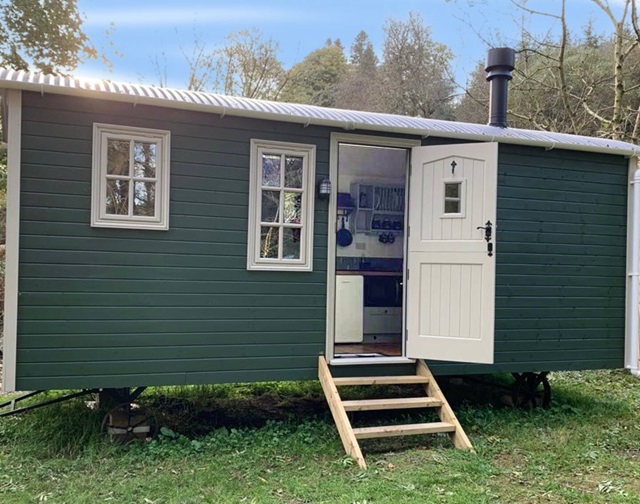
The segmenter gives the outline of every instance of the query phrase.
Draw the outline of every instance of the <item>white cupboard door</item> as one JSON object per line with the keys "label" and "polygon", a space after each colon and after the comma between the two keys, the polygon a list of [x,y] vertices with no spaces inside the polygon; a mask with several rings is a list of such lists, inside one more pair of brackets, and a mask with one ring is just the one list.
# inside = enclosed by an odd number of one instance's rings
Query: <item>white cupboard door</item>
{"label": "white cupboard door", "polygon": [[497,143],[478,143],[413,148],[410,179],[409,212],[409,232],[407,258],[408,272],[406,305],[407,357],[474,363],[494,363],[495,248],[497,181]]}

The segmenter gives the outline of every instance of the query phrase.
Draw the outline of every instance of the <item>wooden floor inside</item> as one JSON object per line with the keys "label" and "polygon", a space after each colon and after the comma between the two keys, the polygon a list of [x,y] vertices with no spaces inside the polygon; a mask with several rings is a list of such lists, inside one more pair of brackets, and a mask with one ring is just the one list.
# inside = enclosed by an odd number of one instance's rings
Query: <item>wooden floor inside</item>
{"label": "wooden floor inside", "polygon": [[365,342],[361,343],[341,343],[335,344],[335,355],[338,356],[344,354],[352,355],[369,354],[378,354],[383,356],[398,357],[402,355],[402,346],[400,342]]}

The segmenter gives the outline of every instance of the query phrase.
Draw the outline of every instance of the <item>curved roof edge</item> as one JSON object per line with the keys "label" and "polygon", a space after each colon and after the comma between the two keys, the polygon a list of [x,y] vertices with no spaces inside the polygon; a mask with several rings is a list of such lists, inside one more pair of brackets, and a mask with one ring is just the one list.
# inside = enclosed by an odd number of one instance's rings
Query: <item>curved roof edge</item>
{"label": "curved roof edge", "polygon": [[300,124],[304,126],[315,125],[337,127],[346,130],[366,130],[370,131],[400,133],[425,137],[432,136],[477,141],[487,141],[543,147],[549,150],[555,148],[635,156],[640,155],[640,146],[621,141],[559,133],[511,128],[502,128],[485,125],[378,113],[326,108],[317,106],[260,100],[137,84],[49,75],[0,68],[0,88],[79,96],[172,108],[200,111],[234,116],[276,120]]}

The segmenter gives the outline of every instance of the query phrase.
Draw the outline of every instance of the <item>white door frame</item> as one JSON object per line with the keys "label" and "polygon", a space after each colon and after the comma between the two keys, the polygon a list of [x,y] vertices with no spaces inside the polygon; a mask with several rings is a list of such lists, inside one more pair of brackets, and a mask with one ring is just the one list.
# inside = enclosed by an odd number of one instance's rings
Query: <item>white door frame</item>
{"label": "white door frame", "polygon": [[[342,133],[331,133],[330,145],[329,177],[333,189],[329,198],[328,221],[327,282],[326,342],[325,355],[331,365],[348,365],[410,363],[415,361],[404,356],[405,350],[404,336],[403,338],[403,357],[378,357],[334,358],[335,297],[335,276],[337,216],[338,171],[339,143],[345,143],[374,146],[408,149],[408,161],[410,162],[410,148],[422,145],[420,139],[412,139]],[[406,186],[405,193],[408,198],[408,168],[406,174]],[[407,245],[407,236],[405,232],[403,238],[405,254]],[[403,308],[403,335],[404,335],[404,312]],[[405,223],[409,212],[405,211]],[[406,266],[403,272],[403,278],[406,273]]]}

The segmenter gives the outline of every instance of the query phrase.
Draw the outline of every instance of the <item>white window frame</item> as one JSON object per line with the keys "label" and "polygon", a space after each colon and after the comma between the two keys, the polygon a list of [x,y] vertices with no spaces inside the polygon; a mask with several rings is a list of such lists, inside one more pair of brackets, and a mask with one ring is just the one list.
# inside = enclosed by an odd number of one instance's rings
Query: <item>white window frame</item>
{"label": "white window frame", "polygon": [[[169,230],[169,192],[170,170],[170,131],[99,123],[94,123],[93,134],[92,198],[91,227],[163,230]],[[111,215],[106,213],[106,181],[110,178],[129,179],[136,180],[131,172],[127,177],[112,177],[107,175],[107,145],[109,139],[146,142],[157,144],[156,157],[156,174],[155,181],[156,185],[155,216]],[[129,213],[133,209],[132,205],[133,191],[129,191]]]}
{"label": "white window frame", "polygon": [[[250,149],[250,177],[249,200],[247,270],[280,271],[312,271],[313,267],[314,208],[315,190],[316,145],[252,139]],[[300,259],[260,258],[262,195],[262,154],[291,155],[303,158],[303,176],[302,187],[303,201],[301,211]],[[284,174],[281,169],[281,188],[264,186],[264,190],[278,190],[283,191]],[[278,227],[296,227],[279,222]],[[279,256],[282,251],[282,240],[279,242]],[[283,212],[279,212],[281,221]]]}
{"label": "white window frame", "polygon": [[[443,201],[441,218],[446,219],[450,219],[465,218],[466,212],[466,179],[444,179],[442,187]],[[446,188],[447,184],[456,184],[460,186],[460,193],[459,198],[450,198],[446,196]],[[460,205],[460,212],[454,213],[446,213],[445,209],[446,201],[459,201]]]}

